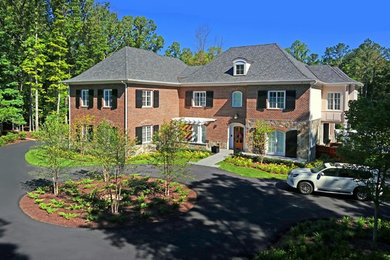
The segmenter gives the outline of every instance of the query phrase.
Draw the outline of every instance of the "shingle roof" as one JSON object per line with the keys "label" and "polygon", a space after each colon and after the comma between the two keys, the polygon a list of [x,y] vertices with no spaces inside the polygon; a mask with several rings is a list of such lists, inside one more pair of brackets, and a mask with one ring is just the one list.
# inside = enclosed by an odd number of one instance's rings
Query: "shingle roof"
{"label": "shingle roof", "polygon": [[337,67],[333,67],[329,65],[317,65],[315,66],[308,66],[308,67],[318,79],[326,83],[358,83],[360,82],[354,80],[349,77],[341,70]]}
{"label": "shingle roof", "polygon": [[[319,80],[326,83],[360,83],[350,78],[338,68],[326,65],[316,66],[310,66],[298,61],[278,45],[274,43],[270,44],[258,45],[249,46],[235,47],[229,49],[207,64],[202,66],[188,66],[178,59],[162,56],[150,51],[129,47],[125,47],[99,63],[77,76],[64,82],[69,83],[98,82],[130,80],[139,81],[145,81],[181,84],[224,83],[267,82],[277,81],[298,82],[307,82]],[[239,57],[246,59],[250,65],[247,75],[243,76],[233,76],[233,60]]]}
{"label": "shingle roof", "polygon": [[135,80],[156,81],[160,81],[168,83],[177,83],[177,76],[188,67],[185,63],[178,59],[159,55],[151,51],[129,47],[125,47],[110,56],[74,78],[65,81],[65,83],[74,83],[100,81],[116,81],[132,79]]}

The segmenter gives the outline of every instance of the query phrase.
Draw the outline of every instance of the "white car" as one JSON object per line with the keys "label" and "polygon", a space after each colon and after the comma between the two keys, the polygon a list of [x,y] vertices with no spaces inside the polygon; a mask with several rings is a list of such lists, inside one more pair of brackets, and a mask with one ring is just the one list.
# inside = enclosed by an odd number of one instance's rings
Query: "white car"
{"label": "white car", "polygon": [[366,184],[366,180],[372,179],[374,173],[366,168],[358,167],[351,167],[350,165],[339,163],[334,164],[330,163],[326,163],[316,168],[298,168],[293,170],[288,174],[287,183],[290,186],[298,189],[301,194],[310,194],[314,191],[330,193],[353,195],[359,200],[367,200],[367,193],[365,188]]}

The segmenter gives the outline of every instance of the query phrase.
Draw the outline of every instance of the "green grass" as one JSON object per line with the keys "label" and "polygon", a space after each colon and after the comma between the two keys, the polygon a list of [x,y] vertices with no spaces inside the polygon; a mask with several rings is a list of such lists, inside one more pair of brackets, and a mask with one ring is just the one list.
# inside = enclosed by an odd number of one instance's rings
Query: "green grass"
{"label": "green grass", "polygon": [[221,162],[217,164],[220,166],[220,169],[237,174],[241,176],[253,178],[264,178],[268,179],[272,178],[276,179],[280,179],[284,180],[287,179],[287,175],[269,173],[267,172],[251,168],[235,166],[226,162]]}
{"label": "green grass", "polygon": [[[33,150],[29,150],[25,155],[25,158],[26,162],[34,166],[43,167],[49,167],[48,158],[40,149],[31,149]],[[93,166],[94,162],[90,160],[89,161],[85,161],[72,159],[61,159],[61,162],[62,166],[66,167],[87,166]]]}

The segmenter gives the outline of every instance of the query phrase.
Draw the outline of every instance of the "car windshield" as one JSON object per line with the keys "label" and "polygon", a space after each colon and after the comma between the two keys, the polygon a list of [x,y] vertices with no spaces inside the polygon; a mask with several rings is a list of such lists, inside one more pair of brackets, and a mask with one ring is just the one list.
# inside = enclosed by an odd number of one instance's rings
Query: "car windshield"
{"label": "car windshield", "polygon": [[315,168],[311,168],[310,171],[313,173],[317,173],[322,170],[326,168],[325,164],[322,165]]}

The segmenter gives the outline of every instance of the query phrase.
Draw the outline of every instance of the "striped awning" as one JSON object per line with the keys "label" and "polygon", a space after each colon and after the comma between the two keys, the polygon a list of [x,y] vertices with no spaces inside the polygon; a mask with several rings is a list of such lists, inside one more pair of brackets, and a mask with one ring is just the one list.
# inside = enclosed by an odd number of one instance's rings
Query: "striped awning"
{"label": "striped awning", "polygon": [[202,125],[208,122],[213,122],[217,120],[212,118],[207,118],[189,117],[175,117],[177,118],[172,118],[172,120],[178,120],[188,124],[201,125]]}

